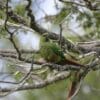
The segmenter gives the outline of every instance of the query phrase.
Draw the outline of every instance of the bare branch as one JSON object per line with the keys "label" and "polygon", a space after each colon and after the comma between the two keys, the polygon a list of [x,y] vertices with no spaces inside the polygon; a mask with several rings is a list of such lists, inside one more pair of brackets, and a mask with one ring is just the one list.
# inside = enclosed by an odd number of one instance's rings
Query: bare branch
{"label": "bare branch", "polygon": [[87,6],[81,4],[81,3],[74,2],[70,1],[60,0],[59,1],[64,3],[67,4],[72,4],[70,5],[74,4],[78,6],[85,7]]}
{"label": "bare branch", "polygon": [[84,53],[93,52],[93,51],[100,55],[100,40],[95,40],[97,41],[84,42],[80,42],[75,45],[80,49],[78,50],[80,50]]}
{"label": "bare branch", "polygon": [[9,38],[14,47],[18,54],[18,58],[20,59],[21,58],[21,54],[13,38],[13,37],[15,30],[14,32],[10,32],[8,28],[7,27],[7,22],[9,18],[8,13],[8,4],[9,0],[7,0],[6,5],[6,17],[4,27],[5,25],[5,30],[9,33],[10,37],[11,38]]}
{"label": "bare branch", "polygon": [[[66,79],[67,77],[68,79],[70,75],[71,74],[67,72],[64,72],[60,73],[57,75],[45,80],[44,81],[37,84],[28,85],[24,85],[14,90],[16,91],[29,90],[33,89],[37,89],[45,87],[55,82],[58,82],[60,79],[60,81]],[[9,87],[11,88],[1,88],[0,91],[2,93],[7,92],[9,92],[15,89],[13,88]]]}
{"label": "bare branch", "polygon": [[80,3],[70,1],[60,0],[59,1],[66,4],[71,4],[72,5],[73,4],[78,6],[85,7],[91,10],[95,11],[100,10],[96,5],[92,5],[92,2],[88,0],[83,0],[85,3],[85,5]]}

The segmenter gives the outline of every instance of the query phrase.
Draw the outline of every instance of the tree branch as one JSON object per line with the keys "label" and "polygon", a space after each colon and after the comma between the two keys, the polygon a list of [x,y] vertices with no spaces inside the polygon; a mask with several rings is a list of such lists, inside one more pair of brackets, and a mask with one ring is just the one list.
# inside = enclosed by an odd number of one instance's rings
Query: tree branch
{"label": "tree branch", "polygon": [[[55,82],[58,82],[60,79],[60,81],[66,79],[67,77],[68,79],[70,75],[71,74],[67,72],[64,72],[60,73],[57,75],[45,80],[44,81],[37,84],[28,85],[24,85],[14,90],[16,91],[29,90],[33,89],[37,89],[45,87]],[[9,87],[11,88],[0,88],[0,92],[2,93],[5,92],[9,92],[15,89],[13,88]]]}

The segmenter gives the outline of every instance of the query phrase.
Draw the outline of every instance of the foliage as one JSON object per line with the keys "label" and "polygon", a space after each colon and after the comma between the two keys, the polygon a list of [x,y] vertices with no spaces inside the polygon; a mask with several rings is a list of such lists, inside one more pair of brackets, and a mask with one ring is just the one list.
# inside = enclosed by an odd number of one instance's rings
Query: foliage
{"label": "foliage", "polygon": [[[47,18],[53,17],[52,21],[50,19],[42,25],[41,21],[35,20],[37,16],[31,11],[35,12],[35,6],[34,5],[36,1],[32,2],[31,6],[34,2],[33,7],[29,7],[30,9],[23,4],[19,4],[14,7],[15,8],[0,7],[0,38],[2,42],[0,44],[0,49],[2,49],[2,45],[4,45],[11,50],[5,49],[4,51],[4,49],[0,51],[0,55],[1,59],[4,58],[8,58],[4,61],[8,60],[9,63],[6,65],[8,73],[12,73],[12,78],[13,76],[14,80],[19,81],[23,78],[24,79],[22,83],[23,84],[20,84],[18,88],[22,88],[25,84],[25,86],[30,85],[36,85],[40,84],[41,89],[38,90],[38,86],[36,90],[28,90],[26,91],[24,97],[25,95],[26,100],[54,100],[52,99],[59,100],[64,100],[66,99],[66,95],[70,91],[69,86],[70,88],[71,83],[75,78],[74,72],[78,72],[82,73],[83,69],[73,71],[73,66],[72,69],[67,69],[71,74],[72,76],[62,81],[61,82],[62,78],[57,82],[55,84],[55,80],[50,86],[45,85],[43,89],[41,86],[46,80],[46,84],[50,83],[48,81],[49,78],[50,82],[54,77],[58,75],[59,77],[59,73],[66,72],[66,70],[62,71],[63,70],[59,71],[51,69],[50,70],[48,66],[52,66],[50,65],[44,65],[49,63],[56,64],[61,61],[64,61],[65,57],[72,60],[73,61],[75,61],[75,63],[80,62],[79,64],[85,65],[89,65],[97,59],[99,59],[100,55],[100,46],[99,42],[93,43],[95,42],[91,42],[92,41],[96,41],[100,39],[100,8],[99,10],[95,10],[93,5],[96,3],[96,0],[92,0],[91,2],[92,6],[88,4],[89,0],[84,0],[82,4],[86,4],[85,7],[80,4],[77,4],[77,2],[64,2],[63,0],[59,0],[63,5],[64,6],[60,8],[60,11],[58,8],[58,13],[53,15],[47,15],[41,7],[39,8],[40,7],[37,8],[45,13],[45,14],[43,18],[43,22]],[[74,97],[76,98],[74,99],[81,100],[91,100],[99,100],[100,94],[99,95],[100,82],[99,77],[100,73],[99,71],[100,67],[98,67],[100,63],[97,63],[97,69],[99,70],[94,69],[90,69],[86,69],[90,71],[86,74],[85,78],[78,95]],[[39,51],[35,51],[33,47],[34,47],[28,40],[30,32],[32,32],[32,34],[39,34],[41,38],[43,33],[47,39],[50,39],[46,41],[40,40],[40,47]],[[76,28],[82,28],[84,32],[83,36],[79,35],[78,35],[73,31],[78,29]],[[10,45],[14,47],[10,49],[10,46],[6,44],[2,41],[2,38],[5,38],[6,40],[10,40],[11,44]],[[47,25],[48,23],[52,26],[58,26],[61,28],[48,29]],[[9,15],[7,20],[7,10],[12,12],[11,16]],[[27,46],[22,48],[21,45],[25,45],[26,41],[30,48],[27,48]],[[41,60],[41,57],[48,61],[46,62]],[[90,54],[90,55],[87,53],[92,53],[92,51],[97,53],[96,54]],[[81,41],[84,44],[78,43],[82,45],[80,45],[76,44]],[[73,28],[74,24],[76,25],[78,23],[77,27]],[[33,66],[32,63],[32,59],[34,59]],[[70,38],[73,42],[68,41]],[[60,33],[60,35],[56,34],[54,33]],[[32,37],[29,39],[31,40],[34,38]],[[5,23],[1,23],[3,20]],[[77,32],[81,33],[81,30]],[[72,36],[71,33],[75,33]],[[8,23],[5,22],[6,19]],[[25,51],[20,49],[25,49]],[[70,65],[67,66],[70,68]],[[71,25],[70,27],[70,23],[72,23]],[[64,37],[62,36],[66,36],[66,38]],[[63,67],[62,65],[59,67]],[[28,3],[30,0],[27,2]],[[28,34],[23,34],[26,33]],[[26,78],[24,77],[27,76]]]}

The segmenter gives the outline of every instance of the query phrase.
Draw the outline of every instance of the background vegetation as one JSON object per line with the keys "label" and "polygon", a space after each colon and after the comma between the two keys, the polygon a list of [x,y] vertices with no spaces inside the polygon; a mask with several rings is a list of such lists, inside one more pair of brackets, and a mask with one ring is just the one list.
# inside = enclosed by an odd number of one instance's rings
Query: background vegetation
{"label": "background vegetation", "polygon": [[[90,67],[88,71],[84,71],[85,75],[82,80],[82,84],[78,93],[72,100],[99,100],[100,96],[100,70],[99,72],[100,66],[100,10],[100,1],[98,0],[41,0],[0,0],[0,87],[1,91],[0,92],[1,100],[14,100],[12,99],[21,100],[66,100],[69,90],[72,78],[72,77],[67,78],[68,74],[73,72],[73,70],[66,70],[59,72],[53,72],[48,68],[48,64],[46,68],[42,68],[45,63],[41,60],[39,55],[40,45],[41,44],[40,39],[44,33],[51,41],[55,42],[59,42],[59,44],[64,47],[65,53],[69,59],[78,59],[77,61],[85,65],[89,65]],[[55,79],[50,83],[50,79],[52,80],[53,77]],[[34,65],[31,60],[34,58]],[[26,90],[21,92],[20,90]],[[47,80],[47,84],[45,84]]]}

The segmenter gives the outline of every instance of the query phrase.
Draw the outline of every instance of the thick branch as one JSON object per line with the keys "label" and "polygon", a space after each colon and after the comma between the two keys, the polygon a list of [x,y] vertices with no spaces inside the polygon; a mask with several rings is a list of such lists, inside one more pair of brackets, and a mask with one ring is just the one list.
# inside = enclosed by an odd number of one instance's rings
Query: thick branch
{"label": "thick branch", "polygon": [[[45,87],[55,82],[58,82],[60,79],[60,81],[65,79],[69,77],[70,75],[70,73],[66,72],[62,72],[64,73],[61,73],[56,76],[50,78],[44,81],[37,84],[28,85],[24,85],[20,87],[19,85],[18,88],[15,89],[15,91],[30,90],[33,89],[37,89]],[[9,92],[13,91],[14,93],[13,89],[14,91],[14,88],[9,87],[11,88],[2,88],[1,87],[0,92]]]}
{"label": "thick branch", "polygon": [[100,55],[100,40],[95,40],[97,41],[84,42],[80,42],[76,44],[78,45],[76,45],[80,51],[84,53],[93,52],[93,51]]}

